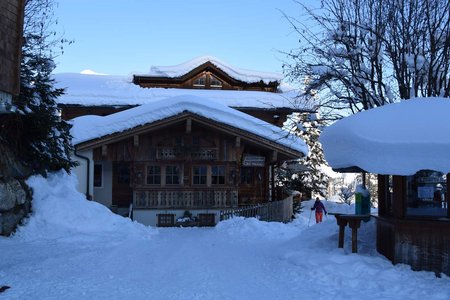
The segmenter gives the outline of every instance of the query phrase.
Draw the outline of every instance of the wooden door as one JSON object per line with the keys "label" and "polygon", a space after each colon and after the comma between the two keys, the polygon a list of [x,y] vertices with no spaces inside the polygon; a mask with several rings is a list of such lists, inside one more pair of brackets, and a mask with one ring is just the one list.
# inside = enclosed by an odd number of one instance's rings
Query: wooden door
{"label": "wooden door", "polygon": [[131,185],[131,164],[127,162],[113,162],[113,176],[112,199],[112,204],[121,207],[129,207],[130,203],[132,203],[133,197],[133,191]]}

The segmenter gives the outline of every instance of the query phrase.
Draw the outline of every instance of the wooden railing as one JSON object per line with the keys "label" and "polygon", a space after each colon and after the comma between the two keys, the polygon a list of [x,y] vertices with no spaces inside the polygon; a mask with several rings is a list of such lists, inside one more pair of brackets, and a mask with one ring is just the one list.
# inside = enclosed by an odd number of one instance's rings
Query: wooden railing
{"label": "wooden railing", "polygon": [[213,190],[172,190],[164,191],[138,190],[134,191],[134,197],[133,204],[134,208],[195,208],[218,208],[237,207],[238,197],[238,192],[234,189],[217,189]]}
{"label": "wooden railing", "polygon": [[237,208],[221,210],[220,215],[220,220],[226,220],[237,216],[246,217],[254,217],[260,220],[265,221],[289,222],[292,220],[293,212],[293,197],[289,197],[283,200],[265,203],[257,204],[249,206]]}

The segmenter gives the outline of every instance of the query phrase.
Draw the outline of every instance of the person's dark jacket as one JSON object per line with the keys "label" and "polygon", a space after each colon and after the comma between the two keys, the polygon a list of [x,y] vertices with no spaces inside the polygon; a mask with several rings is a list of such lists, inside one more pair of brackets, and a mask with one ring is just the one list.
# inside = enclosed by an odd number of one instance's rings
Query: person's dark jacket
{"label": "person's dark jacket", "polygon": [[315,210],[319,213],[323,211],[323,213],[324,211],[326,215],[327,213],[327,212],[325,208],[325,207],[320,200],[316,200],[312,208],[311,209],[311,210]]}

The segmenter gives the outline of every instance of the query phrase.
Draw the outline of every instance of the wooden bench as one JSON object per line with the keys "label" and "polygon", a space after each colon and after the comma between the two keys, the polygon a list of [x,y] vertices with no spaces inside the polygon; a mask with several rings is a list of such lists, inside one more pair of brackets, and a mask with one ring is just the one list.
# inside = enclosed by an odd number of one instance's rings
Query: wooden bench
{"label": "wooden bench", "polygon": [[338,247],[343,249],[344,245],[344,232],[347,225],[351,228],[352,232],[352,253],[357,253],[357,231],[360,226],[361,221],[368,221],[372,215],[368,214],[360,215],[352,214],[332,213],[328,213],[331,215],[335,215],[337,222],[338,227],[339,225],[339,230]]}

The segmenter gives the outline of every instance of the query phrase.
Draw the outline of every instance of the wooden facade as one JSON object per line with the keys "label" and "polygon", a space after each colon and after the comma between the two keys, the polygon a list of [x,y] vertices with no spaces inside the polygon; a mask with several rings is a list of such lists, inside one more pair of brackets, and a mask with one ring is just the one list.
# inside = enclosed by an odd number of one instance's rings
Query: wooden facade
{"label": "wooden facade", "polygon": [[112,163],[112,197],[111,202],[113,206],[127,208],[132,202],[134,209],[216,209],[233,208],[282,199],[282,195],[271,189],[269,183],[273,168],[282,161],[302,156],[301,153],[236,128],[188,113],[179,115],[128,131],[119,133],[77,145],[77,151],[92,149],[94,164]]}
{"label": "wooden facade", "polygon": [[24,0],[2,0],[0,3],[0,65],[0,93],[4,93],[12,95],[17,95],[19,92],[19,86],[20,58],[23,32]]}
{"label": "wooden facade", "polygon": [[[400,263],[410,264],[413,270],[424,270],[436,272],[436,274],[444,273],[450,276],[450,202],[448,190],[446,192],[441,203],[438,204],[443,214],[436,216],[423,214],[421,215],[413,215],[408,213],[408,201],[411,201],[411,197],[408,193],[408,177],[404,176],[398,176],[378,175],[378,192],[379,196],[378,203],[379,207],[377,221],[377,251],[384,255],[395,264]],[[449,187],[450,174],[447,174],[447,187]],[[434,203],[430,203],[426,205],[437,205]]]}

